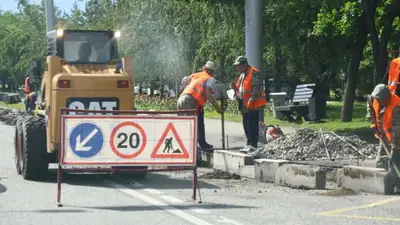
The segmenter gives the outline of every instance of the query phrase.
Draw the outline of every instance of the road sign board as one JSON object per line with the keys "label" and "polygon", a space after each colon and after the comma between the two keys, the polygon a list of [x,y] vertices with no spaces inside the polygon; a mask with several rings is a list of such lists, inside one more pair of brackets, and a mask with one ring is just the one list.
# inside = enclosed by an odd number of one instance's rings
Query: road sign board
{"label": "road sign board", "polygon": [[96,124],[87,122],[85,123],[81,123],[74,127],[71,131],[69,135],[69,141],[72,151],[76,156],[84,158],[89,158],[94,156],[98,154],[101,150],[103,146],[103,135],[101,129]]}
{"label": "road sign board", "polygon": [[145,149],[147,141],[145,132],[142,127],[138,124],[130,121],[126,121],[119,124],[111,131],[110,138],[110,146],[113,152],[118,156],[125,159],[133,158],[139,155]]}
{"label": "road sign board", "polygon": [[[155,165],[188,166],[195,165],[196,160],[197,134],[196,116],[165,116],[159,115],[155,116],[143,115],[128,116],[118,115],[111,116],[101,115],[61,115],[61,164],[66,165],[123,165],[127,166],[132,165]],[[82,128],[82,124],[88,124],[92,124],[92,128],[85,125],[85,133],[78,137],[78,130]],[[97,133],[95,133],[94,125],[98,126]],[[102,140],[97,137],[101,133]],[[92,153],[84,155],[84,151]],[[160,148],[159,152],[154,150]],[[102,146],[98,151],[98,146]]]}
{"label": "road sign board", "polygon": [[[151,155],[152,158],[177,158],[186,159],[190,156],[186,149],[173,124],[169,123],[159,140]],[[173,147],[175,146],[176,148]],[[162,153],[161,151],[162,148]]]}

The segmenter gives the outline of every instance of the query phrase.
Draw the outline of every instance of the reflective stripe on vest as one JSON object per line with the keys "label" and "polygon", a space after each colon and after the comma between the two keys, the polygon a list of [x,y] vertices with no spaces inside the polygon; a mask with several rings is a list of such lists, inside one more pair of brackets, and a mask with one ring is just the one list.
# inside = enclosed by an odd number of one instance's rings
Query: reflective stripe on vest
{"label": "reflective stripe on vest", "polygon": [[[248,72],[244,78],[242,90],[242,96],[240,96],[242,100],[243,106],[247,109],[255,109],[263,107],[267,104],[264,93],[261,89],[257,95],[252,97],[253,101],[254,102],[250,103],[249,100],[252,96],[253,91],[252,88],[252,81],[253,71],[257,71],[258,73],[258,70],[252,67],[251,66]],[[241,81],[240,77],[240,75],[236,84],[238,90],[239,90]]]}

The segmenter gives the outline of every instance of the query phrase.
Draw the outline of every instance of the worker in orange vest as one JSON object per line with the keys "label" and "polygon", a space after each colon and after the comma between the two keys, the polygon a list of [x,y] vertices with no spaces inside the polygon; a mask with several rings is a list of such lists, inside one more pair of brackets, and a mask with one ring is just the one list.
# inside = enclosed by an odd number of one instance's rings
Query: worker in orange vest
{"label": "worker in orange vest", "polygon": [[37,95],[31,82],[29,76],[27,76],[25,80],[25,84],[24,91],[27,95],[25,101],[24,99],[25,106],[25,111],[34,110],[36,101],[37,99]]}
{"label": "worker in orange vest", "polygon": [[207,100],[209,100],[213,106],[214,106],[218,113],[222,113],[223,109],[219,106],[216,100],[213,95],[215,87],[215,80],[213,77],[213,75],[216,70],[216,65],[213,61],[208,61],[203,67],[203,71],[199,72],[183,78],[181,84],[184,89],[177,101],[177,107],[179,110],[190,109],[197,109],[198,127],[198,144],[200,145],[201,149],[205,151],[212,150],[213,146],[207,143],[205,135],[204,112],[204,106]]}
{"label": "worker in orange vest", "polygon": [[383,137],[380,135],[384,135],[384,139],[390,144],[390,148],[391,155],[390,160],[388,163],[388,174],[394,178],[395,183],[400,184],[400,179],[396,173],[394,166],[400,166],[400,140],[393,139],[393,129],[399,129],[397,124],[399,124],[400,118],[394,117],[393,118],[393,114],[395,107],[400,107],[400,97],[391,91],[389,87],[384,84],[378,84],[375,88],[371,95],[374,100],[372,104],[374,110],[373,114],[375,118],[372,120],[374,124],[371,124],[371,128],[373,131],[376,137]]}
{"label": "worker in orange vest", "polygon": [[[400,57],[391,61],[390,68],[389,66],[388,81],[388,88],[390,91],[398,96],[400,96],[400,87],[399,83],[400,65]],[[375,132],[377,128],[377,122],[378,118],[375,114],[376,109],[378,109],[379,105],[375,99],[374,96],[370,95],[367,98],[367,112],[368,110],[367,117],[371,119],[370,120],[371,124],[370,123],[370,128]],[[381,142],[380,145],[378,153],[376,159],[378,168],[383,168],[387,169],[387,164],[388,158]],[[385,107],[381,106],[382,110]]]}
{"label": "worker in orange vest", "polygon": [[244,152],[251,152],[256,150],[258,144],[259,136],[259,115],[261,110],[267,103],[264,92],[262,87],[261,78],[261,73],[255,68],[249,65],[246,57],[240,55],[235,61],[233,65],[241,74],[237,80],[236,84],[231,84],[231,87],[235,90],[235,94],[238,100],[239,106],[242,113],[242,121],[245,133],[247,139],[247,143],[246,147],[239,151]]}
{"label": "worker in orange vest", "polygon": [[388,74],[388,87],[390,91],[394,92],[398,95],[400,95],[400,93],[398,93],[399,90],[397,90],[398,88],[400,69],[400,57],[393,59],[391,62]]}

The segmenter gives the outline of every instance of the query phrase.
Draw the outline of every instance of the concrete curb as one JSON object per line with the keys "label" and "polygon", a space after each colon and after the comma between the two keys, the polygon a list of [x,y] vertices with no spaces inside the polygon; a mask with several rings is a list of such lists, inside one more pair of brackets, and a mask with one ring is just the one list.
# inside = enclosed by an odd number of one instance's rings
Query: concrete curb
{"label": "concrete curb", "polygon": [[275,182],[276,173],[278,168],[284,164],[289,162],[288,160],[284,160],[264,159],[256,159],[254,162],[255,175],[255,179],[258,181],[264,182],[268,182],[272,183]]}
{"label": "concrete curb", "polygon": [[255,176],[254,171],[254,160],[253,156],[249,156],[249,155],[237,152],[230,151],[224,150],[216,150],[213,154],[212,160],[213,168],[216,169],[225,171],[231,173],[235,173],[241,176],[252,178],[256,177]]}
{"label": "concrete curb", "polygon": [[278,168],[275,177],[275,184],[285,186],[296,188],[313,189],[322,190],[320,189],[325,189],[326,185],[326,175],[324,171],[318,166],[309,165],[289,164],[284,164]]}
{"label": "concrete curb", "polygon": [[224,150],[216,150],[213,154],[212,161],[214,169],[222,170],[231,173],[235,173],[241,176],[255,179],[264,182],[273,182],[278,185],[297,188],[314,189],[325,189],[326,183],[326,173],[319,166],[309,165],[291,164],[289,160],[258,159],[254,160],[252,156],[242,153]]}
{"label": "concrete curb", "polygon": [[337,177],[336,183],[344,188],[349,189],[355,191],[363,191],[368,193],[381,194],[385,194],[385,190],[388,184],[386,182],[384,178],[387,173],[384,169],[380,168],[376,168],[356,166],[345,166],[341,169],[338,169],[336,177]]}

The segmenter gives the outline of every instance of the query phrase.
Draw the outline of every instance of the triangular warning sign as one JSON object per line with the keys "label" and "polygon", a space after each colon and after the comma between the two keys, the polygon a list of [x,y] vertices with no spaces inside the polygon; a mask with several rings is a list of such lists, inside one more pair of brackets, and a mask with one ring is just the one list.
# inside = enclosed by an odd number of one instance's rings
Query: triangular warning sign
{"label": "triangular warning sign", "polygon": [[[185,159],[189,158],[189,154],[183,144],[182,141],[177,132],[176,129],[172,123],[169,123],[158,142],[151,155],[152,158],[174,158]],[[179,145],[174,147],[173,142],[177,143]],[[171,132],[169,131],[172,131],[172,135],[170,134]]]}

